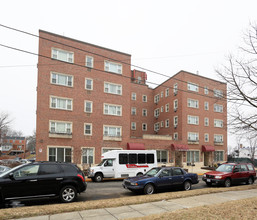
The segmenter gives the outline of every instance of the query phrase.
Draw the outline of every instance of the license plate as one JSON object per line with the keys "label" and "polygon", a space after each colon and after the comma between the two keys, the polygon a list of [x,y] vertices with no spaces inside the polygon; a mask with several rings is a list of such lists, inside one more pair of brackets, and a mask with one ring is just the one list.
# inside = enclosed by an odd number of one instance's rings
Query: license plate
{"label": "license plate", "polygon": [[207,182],[211,182],[211,179],[207,179]]}

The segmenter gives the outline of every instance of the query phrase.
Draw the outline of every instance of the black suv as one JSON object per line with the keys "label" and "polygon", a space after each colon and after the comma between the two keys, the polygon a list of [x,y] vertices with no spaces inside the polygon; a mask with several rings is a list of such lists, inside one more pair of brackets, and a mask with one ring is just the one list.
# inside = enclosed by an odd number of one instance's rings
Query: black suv
{"label": "black suv", "polygon": [[0,175],[0,193],[2,205],[7,201],[12,200],[18,200],[34,198],[51,197],[59,196],[60,200],[65,203],[69,202],[73,202],[76,198],[78,193],[85,191],[87,186],[83,172],[74,164],[57,162],[34,162],[32,163],[23,164],[12,169]]}

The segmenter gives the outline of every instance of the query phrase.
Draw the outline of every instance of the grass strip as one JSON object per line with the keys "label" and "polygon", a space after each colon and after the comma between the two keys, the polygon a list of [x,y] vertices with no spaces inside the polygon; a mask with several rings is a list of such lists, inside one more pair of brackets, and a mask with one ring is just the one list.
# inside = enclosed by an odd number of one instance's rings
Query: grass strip
{"label": "grass strip", "polygon": [[93,209],[106,208],[117,207],[126,205],[139,204],[167,200],[179,198],[183,198],[200,195],[214,193],[230,191],[239,191],[251,189],[257,189],[257,185],[245,185],[241,186],[238,186],[226,188],[227,187],[213,187],[201,189],[197,189],[188,191],[183,191],[169,192],[150,195],[141,195],[125,197],[121,198],[100,200],[94,201],[90,201],[78,202],[66,204],[43,205],[37,206],[24,207],[12,208],[4,209],[0,210],[0,220],[31,217],[33,216],[50,215],[68,212],[87,210]]}

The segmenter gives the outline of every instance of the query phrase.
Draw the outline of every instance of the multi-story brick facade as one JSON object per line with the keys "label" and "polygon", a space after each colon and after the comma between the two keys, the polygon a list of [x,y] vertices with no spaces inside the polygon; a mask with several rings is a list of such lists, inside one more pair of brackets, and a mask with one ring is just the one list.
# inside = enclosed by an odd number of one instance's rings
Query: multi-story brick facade
{"label": "multi-story brick facade", "polygon": [[112,149],[128,149],[135,148],[156,149],[159,162],[186,166],[192,163],[199,166],[210,165],[214,162],[226,160],[227,146],[226,113],[226,84],[190,73],[181,71],[153,90],[146,85],[146,72],[131,70],[131,55],[50,33],[40,30],[39,47],[37,102],[37,140],[36,144],[37,160],[52,160],[71,161],[80,165],[100,162],[102,153]]}

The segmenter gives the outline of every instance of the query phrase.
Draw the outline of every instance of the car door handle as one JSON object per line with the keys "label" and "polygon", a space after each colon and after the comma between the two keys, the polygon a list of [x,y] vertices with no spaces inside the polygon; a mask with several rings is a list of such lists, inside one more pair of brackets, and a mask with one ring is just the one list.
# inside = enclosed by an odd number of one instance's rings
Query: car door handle
{"label": "car door handle", "polygon": [[56,178],[56,180],[63,180],[63,178]]}
{"label": "car door handle", "polygon": [[29,180],[29,182],[37,182],[37,179],[32,179],[34,180]]}

